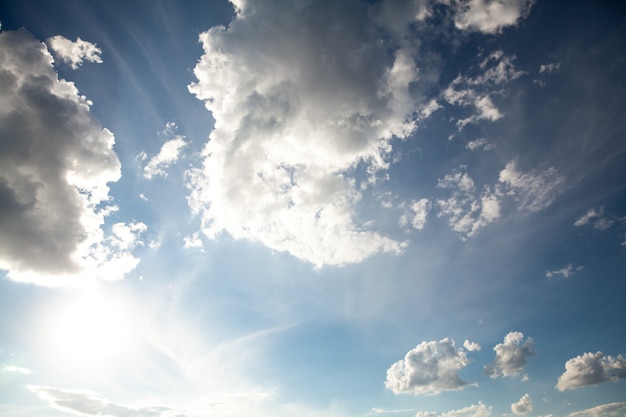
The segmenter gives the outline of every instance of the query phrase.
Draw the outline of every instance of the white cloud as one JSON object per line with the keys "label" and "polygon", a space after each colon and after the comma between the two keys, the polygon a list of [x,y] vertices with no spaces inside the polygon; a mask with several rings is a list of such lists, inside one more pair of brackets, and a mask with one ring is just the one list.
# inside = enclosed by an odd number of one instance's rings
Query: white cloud
{"label": "white cloud", "polygon": [[540,65],[539,73],[544,73],[551,74],[559,71],[560,67],[560,62],[556,62],[558,63],[552,63],[544,64]]}
{"label": "white cloud", "polygon": [[485,187],[482,192],[476,192],[474,181],[467,173],[462,171],[466,168],[462,166],[460,170],[456,170],[453,174],[449,174],[438,181],[437,188],[453,190],[451,196],[446,199],[438,199],[437,204],[439,208],[438,217],[447,217],[450,227],[465,239],[473,236],[482,228],[498,219],[500,215],[500,203],[497,191],[492,191],[490,187]]}
{"label": "white cloud", "polygon": [[[416,128],[418,119],[432,113],[439,105],[426,95],[427,88],[436,83],[438,71],[432,60],[420,55],[418,42],[395,39],[396,33],[385,25],[400,16],[384,5],[385,16],[368,12],[362,2],[343,1],[326,3],[289,3],[286,7],[266,2],[238,3],[239,13],[229,26],[213,28],[199,36],[205,52],[194,70],[197,80],[188,89],[205,103],[215,119],[215,127],[203,152],[204,165],[188,172],[189,202],[193,210],[201,216],[203,232],[212,240],[225,231],[234,238],[257,241],[274,250],[286,252],[317,267],[354,263],[380,252],[399,253],[404,243],[392,240],[367,227],[355,214],[362,195],[376,175],[388,168],[392,137],[407,138]],[[388,32],[389,40],[381,42],[379,31],[365,29],[373,27]],[[417,11],[416,18],[427,15]]]}
{"label": "white cloud", "polygon": [[626,357],[619,353],[616,358],[609,355],[605,356],[599,351],[595,353],[587,352],[569,360],[565,364],[565,371],[559,378],[556,387],[559,391],[563,391],[606,382],[615,382],[622,379],[626,379]]}
{"label": "white cloud", "polygon": [[483,403],[479,402],[478,404],[474,404],[463,408],[442,413],[439,417],[489,417],[492,412],[492,408],[484,405]]}
{"label": "white cloud", "polygon": [[190,248],[203,250],[203,243],[200,237],[200,233],[199,232],[195,232],[191,235],[183,238],[184,248],[185,248],[192,249]]}
{"label": "white cloud", "polygon": [[473,151],[478,149],[481,148],[486,151],[491,150],[495,148],[495,144],[488,142],[486,138],[481,138],[479,139],[473,140],[467,143],[466,148]]}
{"label": "white cloud", "polygon": [[31,374],[31,370],[26,368],[16,366],[12,365],[3,365],[2,369],[3,371],[19,373],[26,375]]}
{"label": "white cloud", "polygon": [[533,407],[532,400],[529,394],[527,393],[522,396],[518,402],[511,404],[511,409],[514,414],[521,415],[529,414],[533,411]]}
{"label": "white cloud", "polygon": [[407,224],[411,224],[416,230],[422,230],[425,225],[427,220],[427,216],[431,206],[429,199],[425,198],[415,201],[411,202],[409,208],[405,214],[401,217],[400,222],[401,225]]}
{"label": "white cloud", "polygon": [[610,228],[614,225],[615,221],[611,219],[604,216],[604,208],[600,206],[600,209],[591,208],[583,215],[575,221],[574,225],[578,227],[587,225],[592,224],[595,229],[602,230],[606,230]]}
{"label": "white cloud", "polygon": [[504,338],[503,342],[496,345],[493,349],[496,353],[494,362],[484,367],[484,372],[492,378],[502,377],[517,376],[523,371],[529,357],[535,354],[534,343],[533,339],[529,337],[524,342],[524,335],[520,332],[509,332]]}
{"label": "white cloud", "polygon": [[387,371],[386,388],[397,394],[435,395],[445,391],[462,389],[469,384],[459,378],[458,372],[470,363],[464,350],[456,347],[453,340],[447,338],[439,341],[422,342],[407,353],[403,359],[393,364]]}
{"label": "white cloud", "polygon": [[70,65],[72,69],[76,69],[82,65],[83,61],[86,61],[94,63],[103,63],[100,55],[103,51],[94,44],[86,41],[83,41],[79,36],[76,41],[72,41],[60,35],[49,38],[47,42],[57,58]]}
{"label": "white cloud", "polygon": [[[169,122],[162,134],[175,137],[167,140],[162,146],[159,152],[150,159],[144,168],[144,175],[147,179],[151,179],[156,176],[167,177],[167,168],[178,161],[182,150],[186,147],[187,143],[184,136],[178,135],[174,135],[176,128],[176,124]],[[146,159],[148,156],[142,153],[142,159]]]}
{"label": "white cloud", "polygon": [[527,16],[535,0],[473,0],[465,1],[453,0],[453,5],[455,12],[454,20],[456,27],[462,30],[476,30],[485,33],[493,34],[501,31],[504,27],[516,25],[519,20]]}
{"label": "white cloud", "polygon": [[563,268],[559,270],[547,271],[545,275],[546,275],[547,278],[552,278],[556,276],[556,275],[560,275],[564,278],[568,278],[576,272],[582,270],[583,266],[574,267],[574,265],[572,264],[568,264]]}
{"label": "white cloud", "polygon": [[463,344],[463,345],[468,351],[472,352],[481,350],[481,345],[475,342],[472,342],[466,339]]}
{"label": "white cloud", "polygon": [[105,217],[117,208],[107,204],[110,198],[108,184],[121,178],[120,163],[113,149],[114,135],[102,127],[90,113],[90,102],[78,92],[73,83],[59,79],[52,65],[53,60],[45,45],[25,30],[0,32],[0,71],[2,79],[0,86],[0,147],[0,269],[8,270],[8,277],[14,280],[49,285],[75,285],[85,281],[84,276],[108,279],[120,279],[128,269],[132,257],[127,251],[109,247],[102,227]]}
{"label": "white cloud", "polygon": [[600,405],[587,409],[571,413],[566,417],[623,417],[626,413],[626,402],[614,402]]}
{"label": "white cloud", "polygon": [[540,172],[538,171],[533,171],[525,173],[518,170],[515,162],[511,160],[499,174],[499,181],[508,186],[507,194],[515,197],[520,202],[519,209],[534,212],[547,208],[562,190],[565,180],[562,176],[559,176],[556,170],[552,167]]}
{"label": "white cloud", "polygon": [[66,412],[82,416],[91,416],[95,417],[104,416],[129,417],[185,417],[185,414],[178,410],[162,406],[132,406],[114,403],[99,396],[92,392],[84,390],[72,390],[43,386],[33,385],[29,385],[28,389],[44,400],[49,402],[52,407],[60,411]]}

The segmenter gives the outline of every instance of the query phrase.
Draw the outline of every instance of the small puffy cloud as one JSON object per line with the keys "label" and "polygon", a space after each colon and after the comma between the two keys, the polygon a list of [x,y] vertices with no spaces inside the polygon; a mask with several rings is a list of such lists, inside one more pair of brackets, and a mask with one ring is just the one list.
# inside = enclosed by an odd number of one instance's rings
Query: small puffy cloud
{"label": "small puffy cloud", "polygon": [[566,417],[623,417],[626,413],[626,402],[614,402],[600,405],[587,409],[571,413]]}
{"label": "small puffy cloud", "polygon": [[100,397],[96,394],[92,392],[84,390],[75,390],[63,389],[45,386],[29,385],[28,389],[42,399],[48,402],[53,409],[81,416],[95,417],[104,416],[129,417],[185,417],[185,414],[178,410],[163,406],[132,406],[115,403]]}
{"label": "small puffy cloud", "polygon": [[556,387],[559,391],[563,391],[606,382],[614,382],[626,378],[626,357],[619,353],[616,358],[609,355],[605,356],[601,351],[595,353],[587,352],[569,360],[565,364],[565,371],[559,378]]}
{"label": "small puffy cloud", "polygon": [[411,202],[410,206],[406,213],[401,217],[400,222],[401,225],[409,224],[417,230],[422,230],[425,225],[427,220],[427,216],[431,206],[429,199],[425,198],[415,201]]}
{"label": "small puffy cloud", "polygon": [[545,275],[547,278],[551,278],[555,277],[559,275],[563,278],[568,278],[576,272],[582,270],[584,266],[579,266],[575,267],[573,264],[569,264],[559,270],[547,271]]}
{"label": "small puffy cloud", "polygon": [[463,345],[467,351],[473,352],[476,351],[480,351],[481,349],[481,345],[475,342],[472,342],[466,339],[463,344]]}
{"label": "small puffy cloud", "polygon": [[[167,168],[178,161],[182,150],[187,144],[184,136],[178,135],[174,135],[176,136],[166,141],[162,146],[159,152],[150,159],[144,168],[144,178],[151,179],[156,176],[167,177]],[[168,123],[166,129],[163,133],[169,135],[175,131],[176,125],[172,123]],[[142,160],[148,157],[142,152]]]}
{"label": "small puffy cloud", "polygon": [[31,374],[31,370],[26,368],[16,366],[12,365],[3,365],[2,370],[7,372],[11,372],[18,373],[26,375]]}
{"label": "small puffy cloud", "polygon": [[491,34],[501,32],[503,28],[517,24],[519,20],[524,18],[528,15],[535,0],[473,0],[465,1],[453,0],[452,4],[455,12],[454,21],[457,28],[463,30],[473,30]]}
{"label": "small puffy cloud", "polygon": [[498,219],[500,215],[500,202],[498,193],[489,187],[485,187],[481,192],[476,192],[474,181],[467,173],[462,171],[466,168],[462,167],[451,174],[447,175],[438,181],[437,188],[451,190],[451,196],[445,199],[438,199],[436,202],[439,209],[437,217],[447,217],[451,229],[460,234],[463,239],[474,236],[480,229]]}
{"label": "small puffy cloud", "polygon": [[76,41],[72,41],[60,35],[49,38],[47,42],[50,47],[53,51],[55,56],[60,60],[68,64],[72,69],[76,69],[82,65],[83,61],[86,61],[94,63],[103,63],[100,54],[103,52],[95,44],[85,41],[78,37]]}
{"label": "small puffy cloud", "polygon": [[442,413],[439,417],[489,417],[492,412],[492,408],[484,405],[483,403],[479,402],[478,404],[474,404],[463,408]]}
{"label": "small puffy cloud", "polygon": [[486,151],[491,150],[495,148],[495,144],[488,142],[486,138],[482,138],[474,140],[473,140],[467,143],[466,148],[473,151],[476,150],[481,149],[481,148]]}
{"label": "small puffy cloud", "polygon": [[186,237],[184,237],[183,242],[184,248],[191,249],[198,249],[203,250],[203,243],[201,239],[200,234],[199,232],[195,232],[191,235]]}
{"label": "small puffy cloud", "polygon": [[529,357],[535,354],[534,343],[533,339],[529,337],[525,340],[522,332],[509,332],[504,338],[503,342],[496,345],[493,349],[496,354],[494,362],[484,367],[484,372],[492,378],[502,377],[517,376],[523,371]]}
{"label": "small puffy cloud", "polygon": [[604,216],[604,208],[600,206],[600,209],[590,208],[585,214],[580,217],[575,221],[574,225],[578,227],[587,225],[592,224],[595,229],[602,230],[606,230],[612,227],[615,222],[611,219]]}
{"label": "small puffy cloud", "polygon": [[407,353],[403,359],[393,364],[387,371],[386,388],[397,394],[432,395],[436,395],[444,391],[463,389],[469,383],[462,381],[457,372],[466,367],[469,363],[466,353],[462,348],[456,348],[454,340],[446,338],[439,341],[422,342]]}
{"label": "small puffy cloud", "polygon": [[52,65],[53,59],[45,45],[25,30],[0,32],[0,202],[0,269],[8,270],[8,278],[18,281],[50,285],[78,285],[88,277],[108,279],[121,279],[133,262],[133,256],[126,250],[110,246],[102,227],[106,217],[117,208],[107,203],[110,199],[108,183],[117,181],[121,175],[120,163],[113,149],[114,135],[102,127],[90,112],[91,102],[79,94],[74,84],[59,78]]}
{"label": "small puffy cloud", "polygon": [[499,181],[507,186],[507,194],[513,196],[520,202],[519,210],[534,212],[547,208],[561,191],[565,182],[564,178],[558,175],[557,171],[552,167],[542,171],[520,172],[517,167],[515,161],[510,161],[499,174]]}
{"label": "small puffy cloud", "polygon": [[558,72],[560,68],[560,62],[556,62],[558,63],[552,63],[544,64],[540,65],[539,72],[540,73],[552,74],[553,73]]}
{"label": "small puffy cloud", "polygon": [[532,399],[528,393],[527,393],[522,396],[518,402],[511,404],[511,409],[513,413],[519,415],[523,415],[531,413],[533,409]]}

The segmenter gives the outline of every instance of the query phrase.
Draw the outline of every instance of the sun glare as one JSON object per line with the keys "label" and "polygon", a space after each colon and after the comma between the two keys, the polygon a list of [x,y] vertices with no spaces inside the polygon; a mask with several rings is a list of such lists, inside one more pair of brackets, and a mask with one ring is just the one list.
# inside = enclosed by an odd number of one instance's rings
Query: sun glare
{"label": "sun glare", "polygon": [[65,357],[84,362],[98,362],[106,358],[123,352],[127,341],[128,331],[125,315],[119,303],[97,291],[92,290],[82,295],[75,303],[60,309],[53,319],[50,336],[52,346],[57,353]]}

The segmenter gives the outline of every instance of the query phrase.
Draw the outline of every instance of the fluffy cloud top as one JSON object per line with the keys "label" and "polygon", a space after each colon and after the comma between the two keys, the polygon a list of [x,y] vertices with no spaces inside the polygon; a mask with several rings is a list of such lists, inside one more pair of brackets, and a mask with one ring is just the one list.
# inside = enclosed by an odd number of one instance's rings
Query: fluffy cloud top
{"label": "fluffy cloud top", "polygon": [[463,408],[442,413],[439,417],[489,417],[492,412],[492,408],[484,405],[483,403],[479,402],[478,404],[474,404]]}
{"label": "fluffy cloud top", "polygon": [[210,239],[225,231],[236,238],[258,241],[273,249],[287,252],[318,267],[357,262],[377,252],[400,252],[403,245],[368,228],[356,218],[355,209],[369,183],[376,180],[376,173],[388,167],[387,159],[393,137],[405,138],[416,129],[415,113],[429,108],[423,92],[437,79],[431,62],[420,57],[418,41],[396,42],[394,31],[386,25],[397,16],[385,7],[387,17],[381,20],[381,11],[356,1],[299,3],[237,2],[238,14],[228,27],[213,28],[199,36],[205,52],[194,71],[198,81],[188,89],[205,103],[215,119],[215,127],[205,148],[203,167],[189,172],[190,205],[202,218],[204,232]]}
{"label": "fluffy cloud top", "polygon": [[387,371],[385,386],[396,394],[435,395],[445,391],[462,389],[469,384],[462,380],[457,372],[470,364],[464,349],[456,347],[453,340],[447,338],[439,341],[422,342],[407,353],[403,359],[393,364]]}
{"label": "fluffy cloud top", "polygon": [[513,413],[519,415],[523,415],[528,414],[533,411],[533,407],[532,400],[529,394],[525,393],[519,401],[511,405],[511,409]]}
{"label": "fluffy cloud top", "polygon": [[519,375],[523,370],[529,357],[535,354],[534,343],[533,339],[529,337],[525,341],[523,333],[519,332],[510,332],[504,338],[503,342],[496,345],[493,349],[496,353],[494,362],[484,367],[484,372],[492,378],[514,376]]}
{"label": "fluffy cloud top", "polygon": [[108,183],[120,179],[120,163],[113,149],[114,137],[110,131],[102,128],[90,113],[90,102],[79,94],[73,83],[59,79],[52,65],[53,60],[45,45],[24,30],[0,32],[0,268],[7,270],[9,278],[49,285],[67,285],[88,269],[101,278],[118,279],[129,270],[136,261],[128,252],[110,247],[101,228],[105,216],[116,208],[107,205],[109,188]]}
{"label": "fluffy cloud top", "polygon": [[76,41],[72,41],[62,36],[58,35],[50,38],[46,41],[58,59],[68,64],[72,69],[76,69],[82,65],[83,61],[86,61],[94,63],[103,63],[100,54],[103,52],[95,44],[85,41],[78,37]]}
{"label": "fluffy cloud top", "polygon": [[559,378],[556,387],[559,391],[563,391],[606,382],[615,382],[622,379],[626,379],[626,357],[620,353],[616,358],[609,355],[605,356],[602,352],[591,353],[587,352],[569,360],[565,364],[565,371]]}
{"label": "fluffy cloud top", "polygon": [[518,20],[527,16],[535,0],[473,0],[465,1],[453,0],[456,13],[454,20],[456,27],[463,30],[476,30],[485,33],[493,34],[499,32],[505,27],[517,24]]}
{"label": "fluffy cloud top", "polygon": [[162,406],[136,407],[121,404],[117,404],[104,399],[89,391],[81,390],[70,390],[44,386],[31,385],[27,387],[34,393],[42,399],[48,401],[52,407],[58,410],[82,416],[148,417],[186,417],[180,411]]}

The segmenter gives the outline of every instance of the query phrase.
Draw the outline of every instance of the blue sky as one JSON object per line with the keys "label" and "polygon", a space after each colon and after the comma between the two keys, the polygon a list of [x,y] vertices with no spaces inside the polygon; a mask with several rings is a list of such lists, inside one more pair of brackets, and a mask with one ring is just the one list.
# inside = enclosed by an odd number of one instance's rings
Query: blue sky
{"label": "blue sky", "polygon": [[626,10],[615,2],[523,0],[305,1],[24,1],[0,4],[0,417],[114,416],[119,417],[273,416],[356,416],[479,417],[513,415],[568,417],[622,416],[626,414],[626,337],[624,333],[626,250],[626,80]]}

